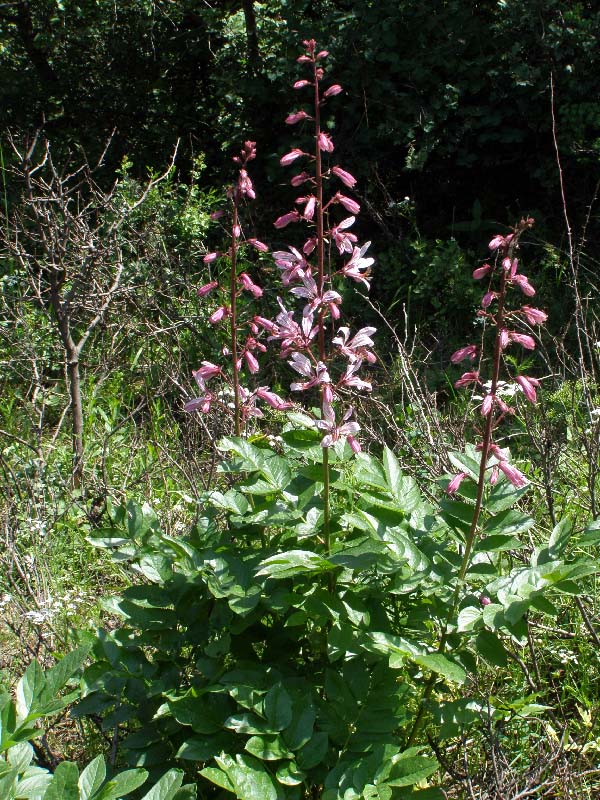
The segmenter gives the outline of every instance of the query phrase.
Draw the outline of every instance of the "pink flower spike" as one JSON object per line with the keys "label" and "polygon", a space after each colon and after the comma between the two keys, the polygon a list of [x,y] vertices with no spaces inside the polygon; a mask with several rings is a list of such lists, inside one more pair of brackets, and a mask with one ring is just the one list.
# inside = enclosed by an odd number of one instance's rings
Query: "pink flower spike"
{"label": "pink flower spike", "polygon": [[468,385],[475,383],[479,383],[479,371],[471,371],[463,374],[454,384],[455,388],[461,388]]}
{"label": "pink flower spike", "polygon": [[[301,55],[303,56],[300,56],[296,59],[297,63],[309,63],[311,62],[311,58],[305,55]],[[297,81],[295,85],[294,83],[294,88],[302,88],[296,84],[304,84],[306,85],[310,82],[306,81]]]}
{"label": "pink flower spike", "polygon": [[460,486],[463,480],[467,477],[467,473],[463,472],[459,472],[450,482],[445,490],[448,495],[452,495],[456,493]]}
{"label": "pink flower spike", "polygon": [[225,318],[227,318],[230,314],[229,308],[225,306],[221,306],[211,314],[208,320],[210,324],[216,324]]}
{"label": "pink flower spike", "polygon": [[262,288],[261,288],[254,283],[248,274],[244,272],[238,276],[238,281],[242,283],[243,288],[247,291],[251,292],[255,298],[259,298],[262,296],[263,292]]}
{"label": "pink flower spike", "polygon": [[209,294],[214,289],[218,287],[218,281],[212,281],[202,286],[197,289],[197,294],[199,297],[203,297]]}
{"label": "pink flower spike", "polygon": [[506,329],[501,329],[499,336],[499,341],[501,350],[504,350],[508,345],[510,341],[509,334]]}
{"label": "pink flower spike", "polygon": [[536,388],[540,386],[540,380],[522,375],[515,377],[516,382],[518,383],[526,397],[531,403],[535,404],[537,400]]}
{"label": "pink flower spike", "polygon": [[458,350],[453,353],[450,359],[451,363],[457,364],[466,359],[474,360],[477,354],[477,345],[468,345]]}
{"label": "pink flower spike", "polygon": [[506,461],[500,461],[498,465],[499,468],[513,485],[517,488],[522,488],[528,485],[528,481],[524,474]]}
{"label": "pink flower spike", "polygon": [[240,194],[254,200],[256,197],[252,182],[246,170],[245,169],[241,169],[239,174],[238,187]]}
{"label": "pink flower spike", "polygon": [[318,52],[315,58],[316,58],[316,60],[327,57],[329,54],[329,52],[325,50],[323,50]]}
{"label": "pink flower spike", "polygon": [[306,155],[300,148],[295,148],[280,158],[280,166],[286,166],[294,162],[298,158],[302,156]]}
{"label": "pink flower spike", "polygon": [[314,119],[306,112],[300,109],[300,111],[294,112],[288,115],[285,120],[285,124],[291,125],[295,124],[301,121]]}
{"label": "pink flower spike", "polygon": [[269,249],[267,245],[260,241],[255,238],[247,238],[247,243],[252,245],[254,248],[263,253],[268,252]]}
{"label": "pink flower spike", "polygon": [[324,92],[324,97],[330,97],[335,96],[341,93],[342,92],[342,88],[339,84],[335,84],[330,87]]}
{"label": "pink flower spike", "polygon": [[301,219],[301,215],[295,210],[281,216],[274,222],[274,226],[279,229],[286,227],[288,224],[297,222]]}
{"label": "pink flower spike", "polygon": [[499,475],[498,465],[494,465],[491,470],[489,482],[493,486],[497,483]]}
{"label": "pink flower spike", "polygon": [[332,140],[329,134],[321,132],[318,137],[318,145],[320,150],[330,153],[334,151],[334,145]]}
{"label": "pink flower spike", "polygon": [[256,395],[270,406],[276,410],[281,411],[287,410],[294,407],[292,402],[283,400],[280,396],[273,392],[267,387],[259,387],[256,392]]}
{"label": "pink flower spike", "polygon": [[353,188],[357,182],[355,178],[349,173],[338,166],[333,166],[331,172],[337,177],[349,188]]}
{"label": "pink flower spike", "polygon": [[354,436],[348,434],[347,438],[347,442],[351,449],[355,454],[361,452],[361,447],[360,442],[357,441]]}
{"label": "pink flower spike", "polygon": [[219,257],[220,253],[216,252],[212,252],[207,254],[203,257],[203,263],[208,264],[213,262]]}
{"label": "pink flower spike", "polygon": [[482,279],[484,277],[492,270],[492,265],[485,263],[481,267],[477,268],[473,271],[473,278],[476,280]]}
{"label": "pink flower spike", "polygon": [[525,305],[520,308],[520,310],[524,315],[530,325],[542,324],[545,323],[548,317],[547,313],[541,310]]}

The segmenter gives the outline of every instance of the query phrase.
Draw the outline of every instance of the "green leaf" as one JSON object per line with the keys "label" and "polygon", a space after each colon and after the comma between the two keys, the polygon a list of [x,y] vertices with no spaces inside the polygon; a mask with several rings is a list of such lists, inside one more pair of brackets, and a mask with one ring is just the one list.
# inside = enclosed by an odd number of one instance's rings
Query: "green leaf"
{"label": "green leaf", "polygon": [[518,488],[514,487],[508,480],[499,480],[492,490],[485,504],[485,509],[491,514],[497,514],[510,508],[525,494],[529,491],[529,486]]}
{"label": "green leaf", "polygon": [[317,553],[303,550],[291,550],[270,557],[261,562],[260,569],[256,572],[257,576],[264,576],[281,579],[308,572],[324,572],[333,569],[334,565]]}
{"label": "green leaf", "polygon": [[469,631],[482,623],[482,607],[468,606],[459,611],[457,622],[457,631],[462,632]]}
{"label": "green leaf", "polygon": [[276,773],[277,781],[283,785],[294,786],[301,784],[306,779],[306,774],[298,769],[294,762],[288,762],[279,766]]}
{"label": "green leaf", "polygon": [[436,759],[404,754],[399,755],[401,756],[393,759],[394,763],[389,775],[386,779],[386,783],[391,786],[396,787],[411,786],[428,777],[438,769],[439,765]]}
{"label": "green leaf", "polygon": [[279,683],[272,687],[267,693],[264,699],[264,712],[267,719],[272,728],[276,731],[281,731],[289,725],[292,720],[292,702],[290,697],[283,685]]}
{"label": "green leaf", "polygon": [[152,787],[152,789],[143,796],[142,800],[173,800],[183,781],[183,772],[175,769],[171,769],[161,777],[159,781]]}
{"label": "green leaf", "polygon": [[[18,793],[16,796],[20,799],[29,800],[39,800],[39,798],[46,797],[45,793],[53,777],[52,775],[45,770],[40,769],[39,772],[31,773],[31,767],[27,772],[27,776],[18,782]],[[0,791],[0,797],[2,797],[1,790]]]}
{"label": "green leaf", "polygon": [[19,773],[23,773],[29,766],[34,756],[34,751],[32,745],[27,742],[21,742],[8,749],[7,756],[8,763],[13,767],[17,769]]}
{"label": "green leaf", "polygon": [[202,736],[196,736],[186,740],[180,747],[176,755],[177,758],[185,760],[204,762],[208,762],[213,758],[231,747],[235,746],[235,739],[233,735],[226,732]]}
{"label": "green leaf", "polygon": [[505,535],[514,535],[528,530],[536,523],[533,519],[515,509],[508,509],[487,520],[484,529],[485,533],[489,534],[493,533]]}
{"label": "green leaf", "polygon": [[452,452],[448,453],[448,457],[453,466],[460,472],[464,472],[473,480],[477,483],[479,475],[480,462],[465,453]]}
{"label": "green leaf", "polygon": [[493,552],[499,552],[511,550],[517,550],[523,548],[526,544],[515,537],[511,535],[501,534],[493,534],[495,535],[485,536],[478,540],[474,548],[474,552],[480,553]]}
{"label": "green leaf", "polygon": [[359,452],[356,456],[355,478],[358,484],[371,486],[382,489],[388,489],[388,484],[384,469],[381,464],[375,457],[363,452]]}
{"label": "green leaf", "polygon": [[26,719],[34,709],[36,704],[46,687],[46,680],[42,670],[38,662],[34,660],[29,665],[26,671],[18,683],[16,691],[16,706],[17,714],[20,719]]}
{"label": "green leaf", "polygon": [[214,760],[227,776],[233,787],[234,792],[238,800],[277,800],[278,792],[271,777],[260,762],[251,756],[238,753],[235,760],[229,755],[223,754]]}
{"label": "green leaf", "polygon": [[283,732],[283,738],[288,748],[293,751],[298,749],[305,745],[311,739],[316,719],[316,712],[315,708],[308,698],[304,698],[301,702],[294,704],[292,709],[293,715],[291,723],[287,726]]}
{"label": "green leaf", "polygon": [[245,748],[247,751],[261,760],[270,761],[293,758],[293,754],[286,748],[281,738],[276,736],[253,736],[248,739],[245,744]]}
{"label": "green leaf", "polygon": [[145,782],[148,776],[148,772],[144,769],[133,769],[124,771],[113,776],[97,797],[92,800],[116,800],[134,791]]}
{"label": "green leaf", "polygon": [[79,800],[80,797],[78,785],[79,773],[77,765],[71,762],[61,762],[56,768],[53,778],[45,793],[44,800]]}
{"label": "green leaf", "polygon": [[534,563],[538,565],[542,565],[548,562],[557,560],[563,557],[565,551],[572,534],[574,525],[573,521],[569,516],[565,516],[554,528],[549,539],[547,547],[540,548],[534,559]]}
{"label": "green leaf", "polygon": [[386,447],[383,454],[383,465],[388,487],[397,504],[399,509],[408,513],[418,508],[422,503],[421,493],[416,482],[412,477],[403,475],[398,462],[392,451]]}
{"label": "green leaf", "polygon": [[78,784],[80,796],[81,800],[89,800],[101,787],[106,777],[106,768],[103,755],[99,755],[88,764],[79,777]]}
{"label": "green leaf", "polygon": [[493,666],[504,667],[508,664],[508,654],[502,642],[494,632],[487,630],[483,630],[478,633],[475,641],[475,645],[478,653],[488,662]]}
{"label": "green leaf", "polygon": [[315,732],[312,737],[297,753],[297,763],[300,769],[304,770],[308,770],[313,768],[323,761],[327,753],[329,744],[327,732]]}
{"label": "green leaf", "polygon": [[207,767],[199,771],[201,775],[211,782],[231,793],[235,793],[235,789],[233,784],[227,774],[220,769],[212,767]]}
{"label": "green leaf", "polygon": [[441,675],[449,681],[459,684],[463,684],[466,679],[466,672],[461,666],[440,653],[432,653],[425,655],[415,656],[411,657],[414,662],[436,673]]}
{"label": "green leaf", "polygon": [[583,533],[582,538],[578,540],[578,544],[583,547],[596,546],[600,541],[600,518],[588,524]]}

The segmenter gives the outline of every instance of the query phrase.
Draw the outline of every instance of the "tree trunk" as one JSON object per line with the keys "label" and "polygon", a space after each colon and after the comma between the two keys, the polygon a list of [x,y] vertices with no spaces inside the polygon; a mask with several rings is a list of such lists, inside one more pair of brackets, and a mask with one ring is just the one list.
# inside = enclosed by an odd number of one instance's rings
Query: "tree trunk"
{"label": "tree trunk", "polygon": [[253,5],[253,0],[243,0],[243,8],[245,20],[247,43],[248,74],[253,75],[257,72],[260,58],[258,43],[258,38],[256,22],[256,18]]}

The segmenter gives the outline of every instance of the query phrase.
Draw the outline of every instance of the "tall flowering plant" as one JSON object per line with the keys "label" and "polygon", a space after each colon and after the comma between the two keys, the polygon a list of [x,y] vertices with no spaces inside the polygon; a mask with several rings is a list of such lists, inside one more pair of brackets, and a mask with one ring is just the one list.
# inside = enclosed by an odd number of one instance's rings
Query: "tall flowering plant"
{"label": "tall flowering plant", "polygon": [[352,418],[354,411],[351,404],[345,403],[350,390],[371,391],[371,384],[357,376],[364,362],[373,363],[376,359],[372,350],[375,328],[365,326],[352,336],[348,327],[338,325],[342,300],[338,282],[348,278],[369,288],[369,276],[374,259],[365,255],[371,242],[361,246],[352,230],[360,209],[359,203],[344,192],[354,187],[357,180],[334,160],[335,145],[331,135],[322,129],[322,110],[330,99],[342,93],[342,86],[334,83],[326,87],[323,63],[328,55],[327,50],[318,50],[315,40],[308,40],[304,43],[305,51],[297,60],[308,69],[309,77],[294,82],[294,89],[311,91],[310,112],[302,109],[290,113],[285,120],[288,125],[312,123],[312,147],[308,150],[296,147],[281,157],[280,164],[285,167],[302,162],[307,166],[291,178],[290,184],[296,188],[303,187],[303,193],[295,201],[296,208],[280,216],[273,225],[279,230],[295,223],[304,223],[310,229],[301,249],[292,246],[272,253],[284,286],[295,297],[304,301],[301,322],[295,322],[293,314],[279,297],[280,312],[269,331],[271,340],[279,341],[282,355],[302,379],[291,384],[291,391],[304,392],[315,387],[319,390],[321,414],[315,425],[324,433],[321,443],[325,450],[344,438],[356,453],[361,449],[356,434],[361,427]]}
{"label": "tall flowering plant", "polygon": [[[256,144],[251,141],[246,141],[240,153],[232,159],[239,167],[237,181],[227,189],[227,197],[230,203],[229,232],[230,245],[225,252],[216,251],[205,254],[203,261],[208,267],[224,257],[229,261],[228,285],[221,285],[218,279],[211,279],[197,290],[198,297],[205,298],[214,293],[219,297],[219,303],[207,318],[210,325],[228,324],[228,343],[223,349],[223,356],[230,360],[230,371],[207,360],[192,373],[200,391],[199,396],[188,401],[183,408],[190,412],[198,410],[207,414],[213,406],[218,406],[222,411],[229,412],[232,404],[235,435],[239,436],[248,418],[264,416],[256,401],[261,399],[273,407],[282,410],[292,407],[293,403],[285,401],[265,386],[251,389],[244,385],[243,378],[245,370],[254,376],[260,370],[257,354],[266,352],[266,345],[261,339],[260,317],[252,318],[240,315],[238,301],[240,294],[247,293],[255,299],[262,297],[263,291],[246,272],[238,270],[240,247],[246,244],[263,253],[268,252],[268,246],[256,238],[245,236],[240,214],[244,201],[256,199],[255,190],[247,169],[248,163],[256,157]],[[216,391],[208,386],[210,380],[213,387],[216,377],[221,378],[221,389]],[[224,210],[212,213],[213,220],[225,219]],[[229,396],[234,397],[231,404]]]}
{"label": "tall flowering plant", "polygon": [[282,283],[290,294],[304,302],[301,321],[297,321],[282,299],[278,298],[280,312],[273,323],[267,326],[270,340],[279,342],[281,355],[301,378],[290,385],[292,392],[305,392],[315,388],[319,393],[320,416],[313,422],[322,433],[324,494],[324,539],[329,551],[329,448],[345,439],[356,454],[361,449],[356,435],[361,427],[354,418],[354,408],[347,399],[352,391],[371,391],[371,383],[358,376],[364,362],[373,363],[376,359],[372,349],[375,327],[363,327],[352,336],[348,326],[339,325],[342,296],[338,290],[340,281],[349,279],[370,288],[369,277],[374,259],[366,255],[370,242],[359,246],[357,234],[351,232],[361,205],[345,192],[356,184],[354,176],[334,161],[335,144],[330,134],[323,130],[321,113],[325,105],[344,90],[338,83],[326,84],[323,63],[329,52],[318,49],[314,39],[303,41],[305,52],[296,60],[308,70],[308,77],[297,80],[293,89],[310,91],[309,111],[302,109],[291,112],[286,119],[287,125],[312,124],[311,146],[306,150],[296,146],[280,158],[280,165],[286,167],[302,163],[306,167],[291,178],[290,185],[303,191],[295,200],[295,208],[278,217],[273,226],[279,230],[301,222],[310,229],[300,250],[291,245],[272,254],[281,273]]}

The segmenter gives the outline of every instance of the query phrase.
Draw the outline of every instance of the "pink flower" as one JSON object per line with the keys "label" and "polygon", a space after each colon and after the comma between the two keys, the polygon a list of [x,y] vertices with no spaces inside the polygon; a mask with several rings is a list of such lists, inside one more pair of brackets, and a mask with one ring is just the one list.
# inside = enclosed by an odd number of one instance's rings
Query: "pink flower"
{"label": "pink flower", "polygon": [[508,336],[509,340],[521,345],[526,349],[531,350],[535,349],[535,340],[531,336],[514,332],[508,332]]}
{"label": "pink flower", "polygon": [[370,285],[368,278],[370,274],[370,269],[374,261],[373,257],[363,258],[371,242],[367,242],[360,248],[354,247],[351,259],[342,267],[341,271],[344,276],[352,279],[357,282],[361,282],[365,284],[368,290]]}
{"label": "pink flower", "polygon": [[259,387],[256,391],[256,395],[270,406],[276,410],[281,411],[287,410],[294,407],[292,402],[283,400],[280,396],[273,392],[267,387]]}
{"label": "pink flower", "polygon": [[522,488],[528,485],[528,481],[523,473],[506,461],[500,461],[497,465],[511,483],[517,488]]}
{"label": "pink flower", "polygon": [[286,166],[294,162],[298,158],[302,156],[306,155],[301,149],[295,148],[288,153],[281,157],[280,162],[281,166]]}
{"label": "pink flower", "polygon": [[308,264],[305,259],[296,248],[289,246],[290,252],[282,251],[274,251],[273,257],[278,268],[282,270],[281,278],[283,285],[287,287],[291,282],[301,278]]}
{"label": "pink flower", "polygon": [[[297,80],[293,85],[293,89],[300,89],[305,87],[311,85],[311,82],[307,80]],[[304,61],[311,61],[305,56],[301,56],[297,59],[299,62]]]}
{"label": "pink flower", "polygon": [[337,95],[342,92],[342,87],[339,85],[335,84],[330,87],[324,92],[324,97],[331,97]]}
{"label": "pink flower", "polygon": [[333,166],[331,172],[337,177],[349,188],[353,188],[357,181],[352,175],[338,166]]}
{"label": "pink flower", "polygon": [[334,149],[334,145],[329,134],[321,132],[318,137],[318,145],[321,151],[332,153]]}
{"label": "pink flower", "polygon": [[243,272],[238,277],[238,281],[242,283],[244,290],[249,291],[256,299],[262,296],[263,292],[262,288],[253,283],[252,279],[250,277],[247,273]]}
{"label": "pink flower", "polygon": [[304,219],[311,221],[314,216],[316,205],[316,197],[311,195],[307,197],[299,198],[295,201],[298,203],[301,202],[305,203],[305,207],[303,215]]}
{"label": "pink flower", "polygon": [[[222,371],[221,367],[207,361],[203,361],[201,367],[197,370],[192,372],[192,375],[199,384],[202,389],[204,388],[203,382],[221,373]],[[199,378],[202,382],[200,384]]]}
{"label": "pink flower", "polygon": [[455,388],[461,388],[465,386],[469,385],[473,383],[479,383],[479,371],[471,371],[463,374],[454,384]]}
{"label": "pink flower", "polygon": [[498,235],[491,240],[489,244],[489,250],[494,251],[500,249],[504,249],[508,247],[514,236],[513,234],[510,234],[505,237]]}
{"label": "pink flower", "polygon": [[294,112],[288,115],[288,116],[285,120],[286,124],[291,125],[295,124],[301,121],[314,119],[306,112],[300,109],[300,111]]}
{"label": "pink flower", "polygon": [[448,485],[445,491],[449,495],[455,494],[458,490],[463,480],[467,477],[467,473],[463,472],[459,472],[458,474],[454,476]]}
{"label": "pink flower", "polygon": [[530,297],[534,296],[536,292],[534,288],[529,282],[526,276],[521,274],[517,274],[512,277],[511,280],[512,283],[517,285],[525,295]]}
{"label": "pink flower", "polygon": [[327,57],[329,54],[329,52],[325,50],[323,50],[318,52],[315,58],[318,60]]}
{"label": "pink flower", "polygon": [[503,351],[507,347],[510,341],[509,333],[505,328],[500,330],[499,339],[500,347]]}
{"label": "pink flower", "polygon": [[203,258],[203,262],[206,264],[214,262],[219,256],[220,254],[217,252],[210,252],[212,253],[207,253]]}
{"label": "pink flower", "polygon": [[495,399],[495,395],[489,394],[484,398],[481,407],[481,414],[484,416],[488,416],[490,413],[492,411]]}
{"label": "pink flower", "polygon": [[227,318],[230,314],[229,308],[226,306],[221,306],[212,313],[208,319],[210,324],[216,324],[225,318]]}
{"label": "pink flower", "polygon": [[331,202],[339,202],[346,210],[355,215],[359,213],[360,209],[360,205],[354,200],[343,195],[339,191],[333,197]]}
{"label": "pink flower", "polygon": [[246,361],[247,366],[249,370],[252,374],[256,374],[259,370],[259,364],[255,356],[248,349],[244,353],[244,357]]}
{"label": "pink flower", "polygon": [[274,222],[274,226],[279,229],[287,226],[288,224],[296,222],[300,220],[302,216],[295,210],[281,216]]}
{"label": "pink flower", "polygon": [[468,345],[458,350],[453,353],[450,359],[451,363],[457,364],[466,359],[474,360],[477,354],[477,345]]}
{"label": "pink flower", "polygon": [[365,327],[361,329],[350,339],[350,328],[343,326],[338,329],[338,335],[332,340],[332,344],[338,347],[341,353],[348,358],[355,359],[364,359],[371,363],[376,363],[376,356],[369,348],[374,346],[371,336],[376,332],[376,328],[372,327]]}
{"label": "pink flower", "polygon": [[345,373],[340,379],[338,385],[341,387],[345,387],[354,388],[358,390],[364,390],[369,392],[372,390],[372,386],[370,382],[364,381],[356,375],[362,364],[362,361],[358,360],[352,360],[346,367]]}
{"label": "pink flower", "polygon": [[498,295],[495,291],[490,291],[485,293],[483,297],[481,302],[482,308],[487,309]]}
{"label": "pink flower", "polygon": [[491,599],[485,595],[481,594],[483,595],[480,595],[479,600],[480,604],[485,607],[486,606],[490,604],[491,604]]}
{"label": "pink flower", "polygon": [[346,252],[351,253],[355,242],[357,241],[357,237],[355,234],[345,232],[355,223],[355,217],[351,216],[343,220],[331,229],[331,235],[337,246],[340,254]]}
{"label": "pink flower", "polygon": [[232,230],[233,236],[238,239],[241,235],[241,228],[239,224],[237,224],[233,226]]}
{"label": "pink flower", "polygon": [[352,451],[356,454],[361,452],[361,446],[359,442],[355,438],[355,437],[349,434],[346,440]]}
{"label": "pink flower", "polygon": [[218,220],[224,216],[224,211],[222,210],[218,210],[213,212],[210,214],[210,219],[214,221]]}
{"label": "pink flower", "polygon": [[486,263],[480,267],[475,269],[473,272],[473,278],[478,280],[486,276],[492,269],[491,265]]}
{"label": "pink flower", "polygon": [[267,245],[260,241],[255,238],[247,238],[247,243],[252,245],[256,249],[261,252],[268,252],[269,249]]}
{"label": "pink flower", "polygon": [[290,182],[292,186],[297,187],[301,185],[307,181],[313,181],[312,176],[307,173],[303,171],[303,172],[293,177]]}
{"label": "pink flower", "polygon": [[191,412],[199,410],[203,413],[207,413],[210,409],[211,402],[215,398],[210,392],[201,397],[195,398],[185,403],[184,408],[185,412]]}
{"label": "pink flower", "polygon": [[207,295],[215,289],[218,285],[218,281],[212,281],[202,286],[197,289],[197,294],[199,297],[203,297]]}
{"label": "pink flower", "polygon": [[354,411],[351,406],[345,413],[340,426],[336,426],[335,414],[332,406],[328,403],[323,403],[323,418],[315,423],[318,428],[327,432],[321,441],[321,446],[325,448],[331,447],[334,443],[345,437],[352,436],[361,429],[357,422],[347,422]]}
{"label": "pink flower", "polygon": [[308,256],[314,251],[317,245],[317,237],[310,237],[304,244],[302,249],[304,254]]}
{"label": "pink flower", "polygon": [[522,375],[515,377],[516,382],[518,383],[526,397],[531,403],[535,404],[537,400],[536,387],[540,387],[540,380]]}
{"label": "pink flower", "polygon": [[239,191],[242,196],[246,196],[253,200],[257,197],[256,196],[251,179],[245,169],[241,169],[239,174],[238,187]]}
{"label": "pink flower", "polygon": [[548,317],[547,313],[541,310],[525,305],[520,308],[520,310],[524,315],[530,325],[542,324],[545,323]]}

